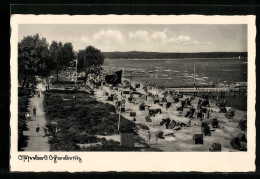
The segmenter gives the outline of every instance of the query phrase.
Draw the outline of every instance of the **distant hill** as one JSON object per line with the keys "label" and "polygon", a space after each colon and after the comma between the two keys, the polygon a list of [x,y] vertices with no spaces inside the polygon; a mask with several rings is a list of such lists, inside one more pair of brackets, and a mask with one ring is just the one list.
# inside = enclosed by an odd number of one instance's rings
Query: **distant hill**
{"label": "distant hill", "polygon": [[239,56],[243,57],[247,57],[247,52],[210,52],[190,53],[171,53],[151,52],[131,51],[127,52],[103,52],[105,58],[116,59],[161,59],[167,59],[186,58],[222,58],[239,57]]}

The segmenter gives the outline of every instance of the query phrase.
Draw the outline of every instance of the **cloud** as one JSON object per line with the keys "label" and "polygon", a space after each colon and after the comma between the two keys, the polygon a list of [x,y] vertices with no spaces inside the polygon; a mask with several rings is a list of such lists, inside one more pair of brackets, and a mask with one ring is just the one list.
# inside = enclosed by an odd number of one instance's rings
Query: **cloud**
{"label": "cloud", "polygon": [[96,42],[106,44],[120,43],[124,43],[125,41],[125,39],[122,33],[123,32],[121,32],[117,30],[113,30],[109,29],[111,30],[101,30],[97,33],[93,35],[93,40]]}
{"label": "cloud", "polygon": [[[103,50],[108,51],[112,48],[116,48],[118,50],[123,49],[127,50],[128,49],[140,50],[151,49],[155,47],[161,46],[162,49],[166,49],[176,47],[184,48],[184,46],[190,47],[188,46],[198,47],[211,44],[211,42],[203,42],[199,40],[195,39],[188,35],[180,34],[176,35],[174,31],[170,31],[169,29],[164,29],[161,31],[154,31],[150,32],[145,30],[138,30],[129,32],[125,35],[121,31],[113,29],[108,30],[101,30],[95,33],[91,36],[84,35],[75,37],[66,36],[62,36],[57,40],[63,43],[68,42],[72,42],[74,51],[85,49],[87,46],[92,45]],[[118,49],[115,47],[118,46]]]}
{"label": "cloud", "polygon": [[151,38],[156,41],[162,41],[166,39],[167,37],[166,33],[165,32],[161,32],[157,31],[155,33],[154,31],[151,35]]}
{"label": "cloud", "polygon": [[161,42],[167,39],[167,37],[168,37],[174,34],[174,32],[169,30],[170,29],[167,28],[163,29],[163,31],[156,31],[151,34],[151,38],[155,41],[157,41]]}
{"label": "cloud", "polygon": [[129,32],[128,36],[129,40],[137,42],[146,42],[150,41],[149,33],[146,31],[142,30],[138,30],[134,32]]}
{"label": "cloud", "polygon": [[89,45],[91,44],[91,40],[87,37],[86,36],[74,37],[67,37],[61,36],[59,40],[57,40],[63,42],[61,43],[71,42],[73,46],[73,49],[77,51],[77,50],[81,50],[85,48]]}
{"label": "cloud", "polygon": [[164,45],[177,45],[181,46],[188,45],[208,45],[212,43],[210,42],[202,42],[198,40],[193,40],[192,37],[191,37],[187,35],[176,35],[175,32],[169,30],[169,29],[166,28],[162,30],[164,31],[156,31],[151,34],[151,38],[156,42],[158,42]]}
{"label": "cloud", "polygon": [[170,38],[163,42],[164,43],[170,45],[181,45],[179,46],[188,45],[203,45],[212,44],[209,42],[202,42],[198,40],[193,40],[190,36],[184,35],[180,35],[176,37],[174,36]]}

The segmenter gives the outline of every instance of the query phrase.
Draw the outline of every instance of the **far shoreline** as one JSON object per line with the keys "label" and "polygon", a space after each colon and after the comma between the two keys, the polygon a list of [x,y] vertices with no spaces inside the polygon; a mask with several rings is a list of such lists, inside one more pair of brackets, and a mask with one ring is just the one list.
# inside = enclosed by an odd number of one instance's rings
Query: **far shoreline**
{"label": "far shoreline", "polygon": [[215,59],[223,60],[226,59],[246,59],[249,57],[240,57],[242,58],[236,57],[227,57],[219,58],[221,57],[216,58],[212,57],[210,58],[160,58],[162,59],[156,58],[144,58],[146,59],[140,58],[133,58],[135,59],[129,58],[105,58],[105,60],[191,60],[189,59],[193,60],[192,59],[196,60],[200,59],[198,60],[202,59],[200,60]]}

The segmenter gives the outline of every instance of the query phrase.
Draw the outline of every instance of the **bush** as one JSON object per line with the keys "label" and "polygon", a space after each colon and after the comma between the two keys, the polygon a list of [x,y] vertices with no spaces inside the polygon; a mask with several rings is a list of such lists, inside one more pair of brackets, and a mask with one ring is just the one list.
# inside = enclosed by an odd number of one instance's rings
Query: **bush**
{"label": "bush", "polygon": [[23,131],[28,130],[28,128],[26,122],[25,115],[28,110],[29,99],[31,96],[32,91],[30,90],[32,89],[28,88],[21,89],[19,86],[18,91],[18,149],[19,151],[28,144],[27,143],[28,138],[23,135]]}
{"label": "bush", "polygon": [[101,144],[81,149],[83,151],[139,151],[139,149],[137,148],[130,148],[121,146],[119,142],[111,140],[107,140],[109,141],[103,139],[102,141],[101,139]]}

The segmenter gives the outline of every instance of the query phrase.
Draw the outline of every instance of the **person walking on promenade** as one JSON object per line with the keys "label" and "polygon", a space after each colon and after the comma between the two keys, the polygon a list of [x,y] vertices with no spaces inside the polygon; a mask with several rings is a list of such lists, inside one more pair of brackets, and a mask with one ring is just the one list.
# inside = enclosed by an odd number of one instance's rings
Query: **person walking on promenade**
{"label": "person walking on promenade", "polygon": [[31,118],[29,113],[27,112],[25,115],[26,120],[29,121],[30,121],[30,117]]}
{"label": "person walking on promenade", "polygon": [[36,116],[36,109],[34,105],[33,112],[33,116]]}
{"label": "person walking on promenade", "polygon": [[36,89],[32,88],[33,95],[35,95],[35,90]]}
{"label": "person walking on promenade", "polygon": [[40,92],[38,92],[38,98],[40,98]]}
{"label": "person walking on promenade", "polygon": [[38,123],[36,126],[36,131],[38,135],[40,128],[39,124]]}

